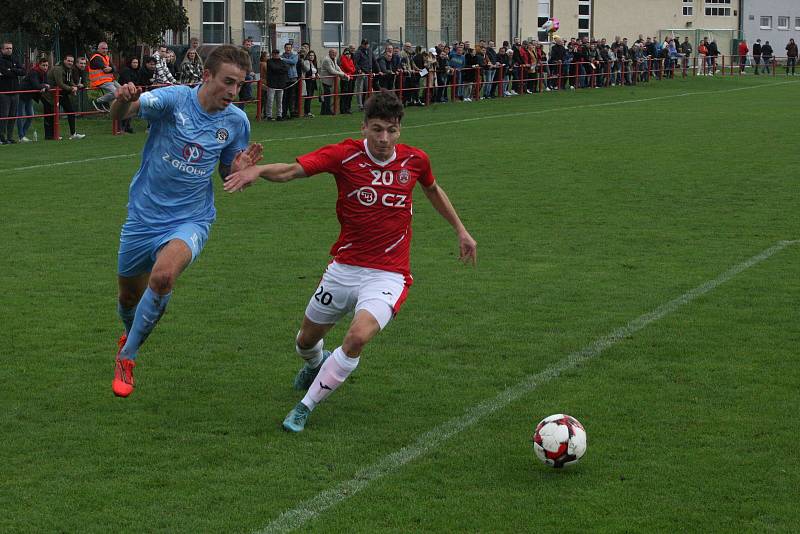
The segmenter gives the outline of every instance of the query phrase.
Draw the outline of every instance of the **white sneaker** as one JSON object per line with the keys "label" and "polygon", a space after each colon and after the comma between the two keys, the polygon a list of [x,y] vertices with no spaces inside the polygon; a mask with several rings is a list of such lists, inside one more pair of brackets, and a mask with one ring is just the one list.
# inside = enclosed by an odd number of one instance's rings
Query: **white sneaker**
{"label": "white sneaker", "polygon": [[508,91],[503,92],[504,96],[508,97],[512,96],[510,92]]}
{"label": "white sneaker", "polygon": [[72,134],[69,138],[73,140],[79,139],[83,139],[85,136],[85,134],[81,134],[76,132],[77,133]]}
{"label": "white sneaker", "polygon": [[466,97],[462,100],[465,102],[470,102],[473,100],[470,98]]}
{"label": "white sneaker", "polygon": [[24,135],[21,139],[20,137],[20,142],[24,143],[28,143],[33,141],[25,136]]}
{"label": "white sneaker", "polygon": [[551,90],[551,88],[550,87],[546,87],[545,90],[546,92],[550,92]]}

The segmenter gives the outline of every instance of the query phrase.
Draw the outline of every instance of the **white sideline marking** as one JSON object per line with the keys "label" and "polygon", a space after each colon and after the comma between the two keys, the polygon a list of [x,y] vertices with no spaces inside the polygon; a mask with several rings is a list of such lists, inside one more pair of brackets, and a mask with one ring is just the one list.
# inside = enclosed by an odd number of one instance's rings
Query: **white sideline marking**
{"label": "white sideline marking", "polygon": [[7,169],[0,169],[0,172],[4,172],[21,171],[59,166],[64,165],[84,163],[113,159],[133,157],[134,156],[139,155],[139,153],[134,153],[130,154],[124,154],[100,157],[90,158],[81,160],[77,160],[43,164]]}
{"label": "white sideline marking", "polygon": [[[489,115],[438,122],[430,122],[418,125],[404,126],[403,130],[462,123],[482,120],[503,118],[591,108],[628,104],[699,95],[707,95],[748,90],[800,82],[794,81],[784,81],[782,82],[768,83],[752,86],[712,91],[702,91],[688,92],[649,98],[608,102],[602,103],[549,108],[548,109]],[[110,159],[133,157],[140,153],[134,153],[77,160],[4,169],[0,169],[0,172],[14,172],[72,164],[85,163]],[[359,129],[346,131],[291,137],[270,138],[258,141],[262,143],[291,141],[330,137],[337,137],[360,133]]]}
{"label": "white sideline marking", "polygon": [[361,470],[354,477],[299,503],[296,507],[285,512],[265,527],[254,532],[258,534],[286,532],[299,528],[331,507],[363,490],[372,482],[392,472],[432,450],[451,437],[470,427],[482,419],[557,377],[563,372],[576,367],[597,356],[623,339],[631,336],[652,323],[670,314],[679,308],[708,293],[740,273],[767,259],[787,247],[800,243],[800,240],[784,240],[765,250],[678,297],[635,319],[577,351],[570,354],[553,366],[535,375],[530,375],[519,383],[504,390],[496,396],[468,409],[465,414],[445,422],[418,437],[415,442],[386,456],[374,464]]}

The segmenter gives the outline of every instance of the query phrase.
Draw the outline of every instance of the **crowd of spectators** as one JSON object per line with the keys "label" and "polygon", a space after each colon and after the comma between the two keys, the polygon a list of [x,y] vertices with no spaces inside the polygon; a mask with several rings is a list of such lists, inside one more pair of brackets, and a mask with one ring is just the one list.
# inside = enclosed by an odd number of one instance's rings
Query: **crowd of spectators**
{"label": "crowd of spectators", "polygon": [[[697,75],[715,75],[719,68],[719,47],[713,39],[705,38],[694,48],[688,37],[659,39],[641,35],[630,44],[628,38],[603,39],[575,38],[564,40],[556,35],[551,43],[514,39],[497,46],[494,41],[440,43],[428,49],[405,42],[401,46],[388,43],[374,49],[366,39],[357,48],[353,43],[340,52],[332,47],[320,56],[305,42],[296,50],[292,42],[279,49],[261,52],[249,36],[241,45],[250,55],[253,67],[239,93],[238,107],[256,98],[254,89],[260,86],[263,93],[261,112],[262,119],[282,121],[301,116],[314,117],[310,107],[315,96],[321,101],[321,115],[351,114],[354,99],[361,111],[367,92],[383,88],[397,92],[406,106],[423,106],[455,99],[465,102],[540,92],[637,84],[653,79],[672,78],[678,70],[694,69]],[[76,131],[76,112],[71,97],[90,88],[99,96],[90,102],[96,112],[108,112],[119,84],[132,83],[148,88],[177,84],[198,84],[202,81],[203,62],[199,40],[194,37],[180,63],[174,51],[162,44],[149,56],[130,58],[119,72],[111,59],[108,43],[100,42],[89,57],[66,56],[54,66],[44,56],[26,71],[13,54],[13,43],[3,42],[0,60],[0,144],[14,144],[13,129],[17,126],[19,141],[26,142],[37,102],[43,106],[45,139],[53,139],[54,88],[60,89],[58,104],[66,115],[72,140],[85,137]],[[743,74],[749,58],[754,74],[767,73],[774,67],[774,52],[769,42],[756,41],[751,51],[745,41],[739,42],[737,62]],[[786,46],[786,75],[794,75],[798,49],[792,38]],[[130,119],[120,125],[123,132],[134,133]]]}

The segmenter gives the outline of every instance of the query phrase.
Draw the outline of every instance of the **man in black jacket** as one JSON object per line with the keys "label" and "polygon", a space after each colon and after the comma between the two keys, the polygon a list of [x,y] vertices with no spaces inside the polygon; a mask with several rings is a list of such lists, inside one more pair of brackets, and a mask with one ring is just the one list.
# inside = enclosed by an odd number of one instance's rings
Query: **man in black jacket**
{"label": "man in black jacket", "polygon": [[754,63],[754,74],[758,75],[760,67],[762,51],[761,39],[757,39],[755,44],[753,45],[752,52]]}
{"label": "man in black jacket", "polygon": [[289,72],[289,66],[280,58],[280,50],[274,49],[270,58],[267,62],[266,68],[267,82],[267,99],[266,108],[263,112],[263,118],[269,120],[273,120],[273,103],[277,103],[277,120],[280,121],[284,120],[283,112],[284,108],[283,103],[284,91],[289,82],[288,74]]}
{"label": "man in black jacket", "polygon": [[363,110],[363,103],[366,99],[365,95],[367,91],[369,75],[373,72],[373,59],[368,40],[364,39],[361,44],[352,57],[356,69],[355,90],[360,110]]}
{"label": "man in black jacket", "polygon": [[763,62],[764,66],[764,71],[766,74],[770,74],[770,65],[773,59],[773,50],[768,40],[765,42],[761,49]]}
{"label": "man in black jacket", "polygon": [[549,61],[551,68],[551,74],[549,82],[551,89],[557,90],[562,87],[562,82],[561,77],[568,73],[563,72],[564,66],[563,68],[566,52],[563,41],[560,37],[556,36],[554,39],[554,43],[550,49],[550,56]]}
{"label": "man in black jacket", "polygon": [[[25,71],[17,59],[13,57],[13,45],[10,41],[2,42],[2,54],[0,54],[0,93],[4,93],[19,90],[19,77],[25,75]],[[16,119],[10,118],[16,116],[19,99],[19,94],[0,94],[0,144],[12,144],[17,142],[13,138],[13,132]]]}

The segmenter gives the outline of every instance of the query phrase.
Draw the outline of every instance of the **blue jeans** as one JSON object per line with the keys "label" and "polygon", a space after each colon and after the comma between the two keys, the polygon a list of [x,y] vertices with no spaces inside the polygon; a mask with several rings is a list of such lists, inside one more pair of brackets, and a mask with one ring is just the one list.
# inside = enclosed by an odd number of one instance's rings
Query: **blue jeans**
{"label": "blue jeans", "polygon": [[487,69],[483,71],[484,78],[483,81],[483,96],[488,97],[492,94],[494,87],[493,81],[495,76],[496,71],[493,69]]}
{"label": "blue jeans", "polygon": [[[17,108],[17,116],[34,115],[34,110],[33,99],[25,100],[20,98]],[[17,124],[18,136],[20,139],[27,136],[26,134],[32,122],[32,118],[27,118],[23,119],[17,119]]]}

